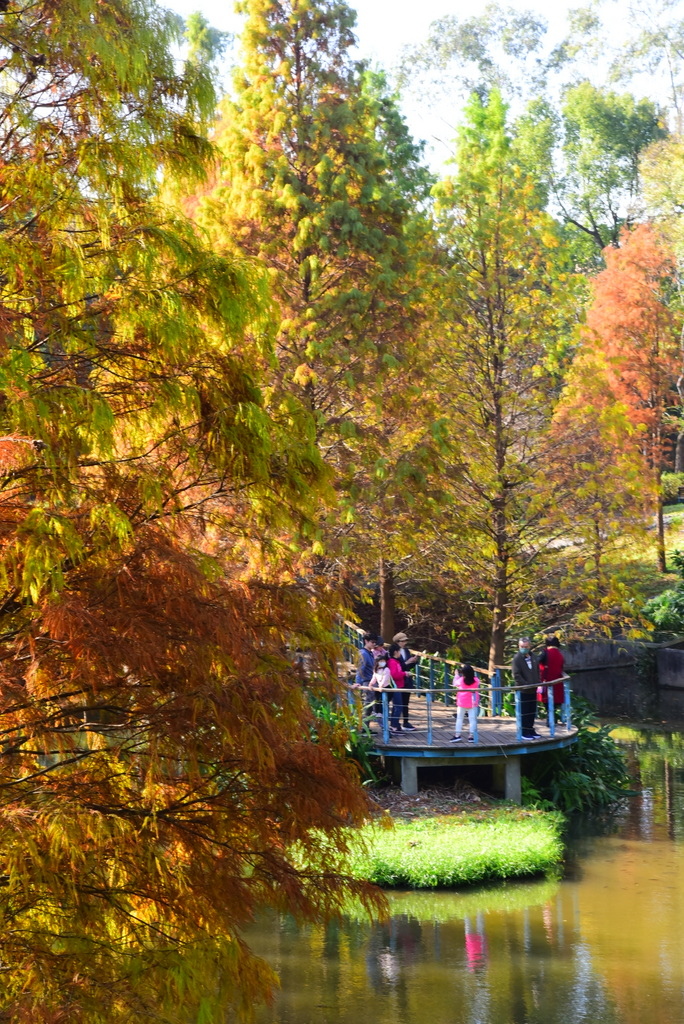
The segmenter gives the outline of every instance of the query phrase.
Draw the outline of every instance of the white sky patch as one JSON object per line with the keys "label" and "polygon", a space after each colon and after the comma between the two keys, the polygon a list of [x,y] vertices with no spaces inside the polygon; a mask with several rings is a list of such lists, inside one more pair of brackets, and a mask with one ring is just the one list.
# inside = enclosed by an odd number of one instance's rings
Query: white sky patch
{"label": "white sky patch", "polygon": [[[358,56],[392,73],[398,63],[404,48],[421,44],[426,40],[433,22],[450,15],[462,20],[484,13],[487,0],[357,0],[349,5],[357,11]],[[431,96],[417,89],[405,89],[401,105],[414,139],[426,141],[425,161],[438,173],[445,173],[445,163],[453,153],[463,97],[456,89]],[[529,0],[500,0],[500,7],[533,12],[548,23],[547,50],[560,43],[567,33],[567,12],[585,4],[585,0],[556,0],[552,3]],[[243,19],[234,13],[231,0],[166,0],[165,5],[186,18],[194,11],[200,11],[214,28],[239,34]],[[609,38],[614,44],[623,40],[630,26],[629,0],[603,3],[601,10]],[[663,83],[643,75],[629,85],[614,85],[615,91],[633,91],[638,97],[647,96],[660,102],[666,101],[666,88]],[[609,55],[605,53],[599,65],[577,63],[570,73],[574,78],[588,77],[597,84],[604,84]],[[512,114],[518,113],[521,105],[513,99]],[[229,79],[227,72],[222,83],[228,89]]]}

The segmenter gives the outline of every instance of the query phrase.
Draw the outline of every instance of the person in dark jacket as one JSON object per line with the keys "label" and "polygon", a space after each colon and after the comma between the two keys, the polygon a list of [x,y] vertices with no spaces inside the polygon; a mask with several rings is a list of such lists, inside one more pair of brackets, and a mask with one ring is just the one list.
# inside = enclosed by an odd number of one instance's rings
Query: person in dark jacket
{"label": "person in dark jacket", "polygon": [[413,670],[420,660],[418,655],[412,655],[408,647],[408,638],[405,633],[399,632],[393,636],[393,645],[398,645],[398,658],[405,673],[405,682],[403,694],[403,709],[404,729],[413,730],[415,727],[408,722],[409,710],[410,690],[414,689],[414,681]]}
{"label": "person in dark jacket", "polygon": [[374,635],[367,633],[363,635],[363,646],[359,649],[355,682],[357,686],[367,687],[369,684],[374,671],[375,661],[373,654],[377,639]]}
{"label": "person in dark jacket", "polygon": [[369,690],[371,679],[372,679],[375,666],[375,660],[373,654],[377,639],[373,634],[365,633],[363,636],[363,645],[358,652],[357,668],[354,682],[351,688],[358,689]]}
{"label": "person in dark jacket", "polygon": [[539,681],[539,665],[537,657],[532,653],[530,639],[522,636],[519,640],[519,649],[512,662],[512,670],[515,686],[524,687],[521,691],[521,713],[522,735],[523,739],[535,740],[542,738],[534,731],[534,721],[536,709],[536,694]]}

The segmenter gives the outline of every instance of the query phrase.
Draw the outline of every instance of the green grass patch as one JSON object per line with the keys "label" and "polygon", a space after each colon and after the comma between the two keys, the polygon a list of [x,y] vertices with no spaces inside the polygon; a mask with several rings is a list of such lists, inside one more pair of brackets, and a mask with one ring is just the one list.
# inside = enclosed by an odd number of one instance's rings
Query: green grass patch
{"label": "green grass patch", "polygon": [[351,873],[387,888],[451,888],[485,882],[544,874],[556,869],[563,856],[562,829],[564,820],[560,814],[501,807],[481,812],[397,822],[392,830],[369,826],[361,830],[359,848],[352,854]]}

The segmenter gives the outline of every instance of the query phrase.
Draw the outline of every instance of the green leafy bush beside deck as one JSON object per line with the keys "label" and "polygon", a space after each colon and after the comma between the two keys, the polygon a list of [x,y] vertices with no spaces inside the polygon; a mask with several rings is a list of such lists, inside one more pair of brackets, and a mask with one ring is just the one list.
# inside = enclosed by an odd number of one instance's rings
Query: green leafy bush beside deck
{"label": "green leafy bush beside deck", "polygon": [[556,868],[563,856],[562,830],[564,818],[559,814],[521,811],[503,808],[493,809],[481,817],[451,816],[397,822],[391,831],[370,826],[362,831],[365,849],[360,848],[353,854],[351,867],[354,874],[387,888],[448,888],[489,881],[548,873]]}

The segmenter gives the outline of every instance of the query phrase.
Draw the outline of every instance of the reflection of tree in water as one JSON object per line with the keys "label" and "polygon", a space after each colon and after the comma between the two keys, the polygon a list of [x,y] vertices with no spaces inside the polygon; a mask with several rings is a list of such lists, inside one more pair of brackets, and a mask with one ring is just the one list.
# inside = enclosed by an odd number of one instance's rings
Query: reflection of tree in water
{"label": "reflection of tree in water", "polygon": [[[492,910],[492,894],[482,892],[482,910],[477,910],[476,893],[455,894],[454,902],[467,901],[468,913],[420,921],[409,913],[397,914],[385,923],[346,920],[325,929],[307,928],[295,933],[281,927],[277,943],[282,988],[273,1010],[259,1013],[260,1024],[356,1024],[367,1011],[372,1024],[514,1024],[636,1024],[637,1018],[626,1017],[619,979],[628,966],[605,962],[606,947],[616,932],[606,925],[606,913],[598,898],[610,902],[610,893],[570,885],[525,890],[543,895],[540,901],[528,907],[506,906],[504,895]],[[265,929],[264,942],[273,943],[273,929]],[[435,894],[434,908],[440,907],[440,896]],[[511,887],[514,901],[519,887]],[[268,949],[256,949],[268,957]],[[601,889],[605,875],[598,876]]]}
{"label": "reflection of tree in water", "polygon": [[627,813],[630,828],[627,834],[647,839],[668,838],[675,840],[684,839],[684,735],[681,731],[657,732],[646,729],[630,729],[628,738],[620,740],[627,747],[631,774],[635,781],[635,789],[639,789],[639,795],[628,802]]}
{"label": "reflection of tree in water", "polygon": [[[413,1024],[418,1005],[424,1008],[425,1019],[448,1020],[454,1024],[583,1024],[588,1021],[604,1024],[617,1024],[618,1014],[593,963],[590,947],[581,937],[575,924],[579,919],[578,909],[561,897],[523,912],[474,913],[452,922],[422,926],[404,915],[371,930],[366,949],[366,975],[378,999],[401,992],[400,1004],[407,1007],[407,1021]],[[422,967],[437,964],[447,968],[439,985],[431,985],[428,993],[422,981]],[[389,1024],[393,1015],[385,1015],[381,1000],[375,1005],[374,1020]]]}

